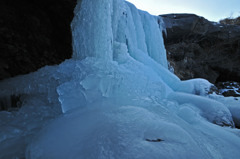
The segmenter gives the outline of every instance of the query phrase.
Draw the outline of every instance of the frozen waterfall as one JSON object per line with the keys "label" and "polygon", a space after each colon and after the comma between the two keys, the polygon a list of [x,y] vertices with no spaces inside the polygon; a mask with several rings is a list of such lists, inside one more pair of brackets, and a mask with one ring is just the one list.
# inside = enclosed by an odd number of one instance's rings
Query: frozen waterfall
{"label": "frozen waterfall", "polygon": [[[73,159],[97,159],[124,159],[128,158],[155,159],[185,159],[189,158],[202,159],[222,159],[226,158],[237,159],[240,155],[240,131],[234,128],[232,116],[223,98],[213,96],[211,100],[207,94],[212,84],[203,79],[197,79],[182,81],[167,69],[167,62],[162,33],[164,29],[161,25],[162,21],[160,17],[153,16],[143,11],[138,10],[134,5],[123,0],[83,0],[75,7],[75,16],[72,22],[73,48],[73,58],[64,62],[58,66],[48,66],[32,74],[18,77],[0,83],[1,88],[0,95],[13,94],[21,95],[24,100],[23,112],[36,107],[44,114],[40,122],[44,127],[31,141],[27,142],[26,159],[64,159],[68,158]],[[53,112],[59,112],[59,108],[64,114],[48,124],[42,123]],[[23,126],[24,130],[33,131],[35,123],[30,123],[32,127]],[[0,138],[0,143],[5,140],[9,141],[13,135]],[[11,156],[7,153],[0,150],[0,157]],[[25,135],[20,134],[16,140],[21,137]]]}

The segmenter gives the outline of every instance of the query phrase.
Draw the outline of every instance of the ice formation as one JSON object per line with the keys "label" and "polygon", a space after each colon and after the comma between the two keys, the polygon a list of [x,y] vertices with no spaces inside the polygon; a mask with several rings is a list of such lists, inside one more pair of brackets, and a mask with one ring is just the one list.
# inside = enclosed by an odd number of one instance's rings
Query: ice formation
{"label": "ice formation", "polygon": [[[22,94],[26,104],[23,108],[28,109],[28,105],[34,106],[40,109],[44,106],[44,111],[50,109],[57,113],[60,107],[64,114],[51,122],[27,143],[26,158],[35,159],[98,158],[114,158],[118,159],[129,158],[162,158],[171,159],[202,158],[217,159],[228,158],[237,159],[240,154],[240,131],[229,127],[234,127],[232,115],[225,103],[215,98],[206,98],[211,85],[208,81],[201,79],[182,81],[168,70],[166,55],[162,35],[162,21],[160,17],[153,16],[143,11],[137,10],[134,5],[122,0],[84,0],[75,7],[75,16],[72,23],[73,43],[73,58],[64,62],[60,66],[46,67],[32,74],[1,82],[1,95],[12,94]],[[0,150],[0,158],[12,155]],[[56,117],[45,112],[43,117],[52,119]],[[1,141],[9,141],[12,136],[5,136]],[[39,121],[44,126],[44,119]],[[34,131],[26,126],[29,130]]]}

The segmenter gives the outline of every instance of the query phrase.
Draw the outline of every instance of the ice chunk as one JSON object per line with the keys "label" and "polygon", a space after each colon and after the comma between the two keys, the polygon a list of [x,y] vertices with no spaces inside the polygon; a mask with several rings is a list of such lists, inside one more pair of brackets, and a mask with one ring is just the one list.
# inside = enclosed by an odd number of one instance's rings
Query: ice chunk
{"label": "ice chunk", "polygon": [[174,93],[169,94],[168,99],[177,101],[180,104],[188,103],[192,104],[198,108],[202,111],[202,116],[209,120],[209,121],[218,125],[225,126],[233,126],[234,128],[234,123],[232,119],[232,116],[228,108],[221,103],[214,100],[213,100],[199,96],[194,95],[190,94],[177,92],[172,92]]}
{"label": "ice chunk", "polygon": [[179,92],[183,92],[193,94],[204,96],[208,95],[209,92],[211,87],[214,85],[212,84],[208,81],[204,79],[191,79],[189,80],[183,81],[180,83],[178,85],[174,90]]}
{"label": "ice chunk", "polygon": [[59,101],[61,102],[62,112],[64,113],[74,108],[78,107],[82,107],[86,105],[86,101],[84,93],[82,89],[83,88],[78,88],[79,86],[74,82],[70,81],[63,84],[58,87],[57,91],[59,95]]}
{"label": "ice chunk", "polygon": [[233,120],[235,124],[235,126],[239,128],[240,126],[240,97],[225,97],[217,95],[211,95],[210,98],[212,98],[222,103],[227,106],[231,113],[233,118]]}

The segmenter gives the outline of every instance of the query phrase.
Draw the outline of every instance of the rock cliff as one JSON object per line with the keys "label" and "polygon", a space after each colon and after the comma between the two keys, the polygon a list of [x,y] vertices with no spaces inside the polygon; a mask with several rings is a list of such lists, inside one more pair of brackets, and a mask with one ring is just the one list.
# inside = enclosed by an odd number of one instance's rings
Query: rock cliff
{"label": "rock cliff", "polygon": [[77,0],[0,0],[0,53],[0,80],[22,74],[25,74],[36,70],[46,65],[51,65],[58,64],[64,60],[71,57],[72,53],[72,41],[70,25],[73,17],[73,11]]}
{"label": "rock cliff", "polygon": [[168,59],[175,70],[175,74],[183,80],[193,78],[204,78],[215,84],[219,82],[232,81],[240,82],[240,26],[234,25],[227,25],[211,22],[202,17],[192,14],[169,14],[165,15],[160,15],[162,16],[166,26],[165,46],[168,53]]}

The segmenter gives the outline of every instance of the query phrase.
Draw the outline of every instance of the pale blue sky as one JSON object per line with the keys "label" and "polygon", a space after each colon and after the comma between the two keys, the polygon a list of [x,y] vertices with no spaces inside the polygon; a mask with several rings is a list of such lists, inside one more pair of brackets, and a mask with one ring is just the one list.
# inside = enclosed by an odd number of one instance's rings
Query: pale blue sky
{"label": "pale blue sky", "polygon": [[240,16],[240,0],[126,0],[132,3],[138,8],[142,10],[148,11],[150,13],[154,15],[173,13],[193,13],[202,16],[211,21],[218,21],[221,19],[228,17],[233,16],[233,17]]}

